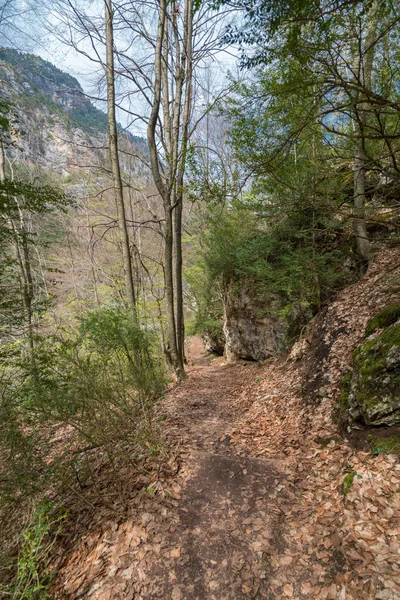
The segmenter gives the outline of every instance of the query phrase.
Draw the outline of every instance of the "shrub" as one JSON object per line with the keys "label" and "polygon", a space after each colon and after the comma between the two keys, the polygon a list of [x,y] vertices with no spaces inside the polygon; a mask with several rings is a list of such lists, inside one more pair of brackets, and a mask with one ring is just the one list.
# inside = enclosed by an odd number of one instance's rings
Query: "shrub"
{"label": "shrub", "polygon": [[49,589],[53,580],[53,571],[50,564],[51,552],[54,544],[61,530],[65,514],[54,514],[53,506],[47,500],[39,503],[29,520],[28,524],[20,536],[20,549],[17,560],[14,581],[3,588],[4,594],[14,600],[49,600]]}
{"label": "shrub", "polygon": [[[6,482],[2,489],[2,494],[12,498],[22,494],[36,494],[52,483],[61,484],[72,466],[76,468],[80,448],[103,448],[111,459],[117,454],[119,441],[145,446],[144,426],[151,429],[150,408],[166,384],[166,369],[152,332],[139,325],[134,316],[127,311],[116,309],[101,309],[82,319],[79,332],[72,335],[63,334],[37,338],[35,342],[34,362],[22,343],[10,347],[1,372],[0,423],[0,477]],[[61,443],[56,442],[60,431],[65,437]]]}

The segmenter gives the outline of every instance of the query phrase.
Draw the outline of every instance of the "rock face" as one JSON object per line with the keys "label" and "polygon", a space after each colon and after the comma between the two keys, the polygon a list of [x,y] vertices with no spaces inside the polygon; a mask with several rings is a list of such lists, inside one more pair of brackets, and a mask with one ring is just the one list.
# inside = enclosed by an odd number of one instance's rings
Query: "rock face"
{"label": "rock face", "polygon": [[225,344],[225,338],[223,332],[219,332],[217,333],[203,333],[201,337],[205,347],[207,351],[213,354],[220,356],[224,356]]}
{"label": "rock face", "polygon": [[284,349],[287,341],[288,323],[283,319],[275,316],[282,305],[278,297],[274,297],[259,299],[249,285],[243,285],[238,291],[230,289],[225,292],[224,305],[224,332],[226,340],[225,353],[228,360],[242,359],[251,360],[263,360],[276,354]]}
{"label": "rock face", "polygon": [[[17,119],[17,128],[13,135],[14,147],[8,149],[9,156],[17,155],[18,159],[40,166],[64,177],[70,177],[77,169],[91,166],[98,174],[98,168],[104,160],[104,148],[107,142],[107,115],[93,105],[85,95],[82,88],[76,79],[58,69],[50,63],[34,55],[21,53],[11,49],[0,49],[0,86],[3,100],[10,104]],[[120,133],[120,146],[131,153],[147,154],[147,146],[145,140],[127,133]],[[147,178],[147,169],[141,161],[128,158],[121,154],[122,169],[132,174]]]}
{"label": "rock face", "polygon": [[352,370],[346,377],[343,383],[342,396],[342,409],[347,410],[351,419],[361,421],[365,424],[373,426],[386,425],[390,426],[400,423],[400,320],[381,332],[370,337],[353,352]]}

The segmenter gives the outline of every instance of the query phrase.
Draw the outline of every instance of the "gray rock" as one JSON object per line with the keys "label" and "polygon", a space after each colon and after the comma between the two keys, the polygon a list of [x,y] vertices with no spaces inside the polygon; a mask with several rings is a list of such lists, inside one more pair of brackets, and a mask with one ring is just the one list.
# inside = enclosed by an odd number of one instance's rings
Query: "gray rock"
{"label": "gray rock", "polygon": [[396,369],[400,367],[400,346],[395,345],[390,348],[385,363],[388,371]]}
{"label": "gray rock", "polygon": [[204,333],[201,336],[206,349],[209,352],[216,355],[223,356],[225,347],[225,338],[223,333],[218,334]]}
{"label": "gray rock", "polygon": [[289,322],[296,320],[304,322],[309,319],[311,315],[305,316],[299,307],[294,309],[288,319],[278,316],[279,311],[283,305],[282,299],[278,295],[259,296],[252,285],[241,283],[240,288],[236,289],[233,285],[226,289],[224,295],[224,332],[226,341],[225,353],[228,360],[242,359],[251,360],[263,360],[283,351],[288,343]]}
{"label": "gray rock", "polygon": [[352,371],[345,378],[341,397],[342,401],[342,412],[347,412],[352,420],[359,420],[368,425],[379,426],[384,425],[391,426],[400,423],[400,342],[400,322],[384,329],[376,338],[369,338],[353,352]]}

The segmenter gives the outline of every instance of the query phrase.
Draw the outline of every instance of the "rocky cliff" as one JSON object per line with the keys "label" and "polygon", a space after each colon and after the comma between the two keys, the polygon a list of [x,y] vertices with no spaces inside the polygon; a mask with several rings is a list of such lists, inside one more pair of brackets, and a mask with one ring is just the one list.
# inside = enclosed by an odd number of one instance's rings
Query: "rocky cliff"
{"label": "rocky cliff", "polygon": [[[19,153],[19,157],[30,163],[37,164],[65,177],[69,177],[76,169],[90,166],[94,169],[99,166],[104,152],[107,130],[107,118],[105,113],[94,106],[85,95],[81,86],[76,79],[58,69],[50,63],[34,55],[21,53],[10,49],[0,49],[0,85],[2,98],[11,104],[17,118],[18,125],[14,136],[16,144],[14,151]],[[121,131],[120,144],[131,154],[147,154],[147,146],[144,139]],[[147,175],[141,161],[125,159],[125,169],[140,175]]]}

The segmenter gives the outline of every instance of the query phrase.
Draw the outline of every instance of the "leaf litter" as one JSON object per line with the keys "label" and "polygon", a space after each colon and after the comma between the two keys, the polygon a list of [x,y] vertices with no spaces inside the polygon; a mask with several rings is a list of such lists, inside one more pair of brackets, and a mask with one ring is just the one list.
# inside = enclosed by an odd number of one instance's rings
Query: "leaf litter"
{"label": "leaf litter", "polygon": [[[71,543],[58,575],[55,592],[57,598],[119,599],[230,600],[241,598],[363,600],[399,600],[400,592],[400,466],[395,455],[373,454],[353,447],[350,439],[340,437],[334,415],[342,377],[349,368],[352,350],[361,342],[368,319],[399,297],[400,248],[390,248],[381,252],[375,265],[361,281],[338,294],[336,301],[310,323],[307,334],[308,343],[300,360],[272,359],[261,365],[253,363],[225,364],[222,359],[206,360],[197,340],[191,341],[192,362],[187,380],[170,390],[157,409],[162,416],[163,435],[170,448],[169,469],[149,469],[145,478],[138,485],[125,515],[105,511],[89,525],[87,533]],[[351,473],[351,486],[343,493],[343,479]]]}

